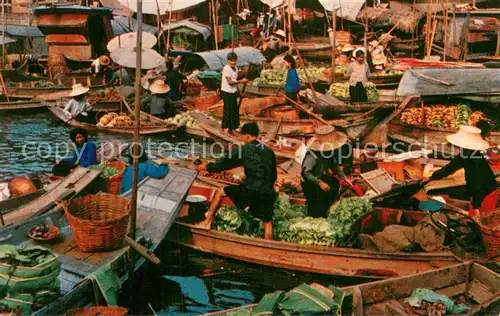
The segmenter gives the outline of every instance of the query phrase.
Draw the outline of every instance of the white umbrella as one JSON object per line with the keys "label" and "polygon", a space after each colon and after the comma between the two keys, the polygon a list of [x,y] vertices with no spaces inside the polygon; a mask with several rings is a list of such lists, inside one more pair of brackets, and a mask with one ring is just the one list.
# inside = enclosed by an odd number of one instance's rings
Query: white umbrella
{"label": "white umbrella", "polygon": [[[123,34],[119,36],[115,37],[108,42],[107,46],[108,52],[112,52],[119,48],[134,48],[137,44],[137,32],[131,32],[129,33]],[[151,33],[143,32],[142,35],[142,48],[151,48],[155,46],[157,42],[157,38]]]}
{"label": "white umbrella", "polygon": [[[129,68],[136,68],[136,48],[130,48],[122,47],[117,49],[111,53],[111,57],[114,62],[121,66]],[[156,68],[160,66],[165,63],[165,58],[158,53],[154,50],[149,48],[142,48],[142,56],[141,69],[151,69]]]}
{"label": "white umbrella", "polygon": [[[158,6],[161,16],[169,12],[171,7],[173,12],[184,10],[197,5],[206,1],[207,0],[159,0],[157,1],[151,1],[143,2],[143,7],[142,9],[144,14],[148,14],[157,15],[158,11]],[[132,11],[137,12],[137,0],[117,0],[122,4],[126,6],[132,10]]]}

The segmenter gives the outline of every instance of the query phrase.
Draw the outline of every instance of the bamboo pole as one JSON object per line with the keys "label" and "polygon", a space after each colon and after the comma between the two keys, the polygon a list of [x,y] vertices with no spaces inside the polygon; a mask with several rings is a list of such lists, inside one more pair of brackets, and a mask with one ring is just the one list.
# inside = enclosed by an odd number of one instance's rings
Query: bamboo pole
{"label": "bamboo pole", "polygon": [[170,0],[169,17],[168,25],[167,38],[167,51],[166,56],[168,57],[170,50],[170,44],[171,26],[172,16],[173,4],[173,0]]}
{"label": "bamboo pole", "polygon": [[213,34],[214,36],[215,45],[215,49],[218,50],[218,38],[217,21],[215,12],[216,10],[215,1],[213,0],[211,0],[212,11],[212,15],[214,30]]}
{"label": "bamboo pole", "polygon": [[162,32],[158,34],[158,44],[160,41],[160,34],[163,39],[165,48],[165,51],[168,51],[167,46],[167,41],[165,37],[165,33],[163,29],[163,24],[161,21],[161,14],[158,0],[156,0],[157,7],[158,21],[158,32]]}
{"label": "bamboo pole", "polygon": [[331,64],[332,74],[329,80],[330,86],[334,81],[335,83],[335,72],[336,66],[335,61],[336,55],[335,57],[336,43],[336,26],[337,10],[335,7],[332,12],[332,33],[333,37],[332,50],[332,57]]}
{"label": "bamboo pole", "polygon": [[287,10],[288,18],[288,43],[289,47],[291,47],[292,37],[292,24],[291,7],[291,0],[288,0],[288,6]]}
{"label": "bamboo pole", "polygon": [[[141,84],[142,38],[142,0],[137,0],[137,20],[138,24],[137,31],[136,58],[136,69],[135,92],[135,121],[133,155],[133,177],[131,202],[130,219],[130,238],[135,241],[136,232],[138,185],[138,164],[140,133],[140,94]],[[135,264],[134,260],[131,260],[129,266],[129,282],[132,301],[134,296],[135,278],[134,279],[135,271]]]}
{"label": "bamboo pole", "polygon": [[445,10],[443,14],[444,16],[444,22],[443,20],[444,26],[443,45],[443,61],[446,61],[447,42],[448,40],[448,10]]}
{"label": "bamboo pole", "polygon": [[498,56],[500,53],[500,27],[499,25],[497,32],[497,44],[496,49],[495,56]]}
{"label": "bamboo pole", "polygon": [[6,24],[5,5],[5,0],[2,0],[2,21],[3,19],[2,26],[2,36],[3,34],[2,42],[2,65],[5,70],[6,60],[6,45],[5,41],[6,31]]}
{"label": "bamboo pole", "polygon": [[292,36],[293,45],[296,51],[301,65],[304,70],[308,83],[309,86],[312,91],[316,104],[320,105],[320,101],[315,90],[313,86],[312,81],[306,68],[303,60],[299,50],[293,37]]}

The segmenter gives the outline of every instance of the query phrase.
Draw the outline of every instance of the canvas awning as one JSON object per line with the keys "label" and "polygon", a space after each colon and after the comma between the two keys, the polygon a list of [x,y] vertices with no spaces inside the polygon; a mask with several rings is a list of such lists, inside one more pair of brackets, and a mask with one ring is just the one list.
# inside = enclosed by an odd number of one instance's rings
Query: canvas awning
{"label": "canvas awning", "polygon": [[[114,18],[111,22],[112,27],[114,36],[118,36],[123,34],[132,32],[137,31],[137,21],[135,18],[131,18],[123,16],[114,16]],[[157,33],[157,28],[153,26],[143,23],[142,27],[144,32],[150,33],[156,35]]]}
{"label": "canvas awning", "polygon": [[[222,70],[224,66],[227,62],[227,55],[233,51],[232,49],[223,49],[214,51],[202,52],[193,54],[189,57],[187,61],[187,65],[200,64],[200,57],[206,65],[213,71],[218,71]],[[239,47],[234,49],[234,52],[237,54],[238,58],[237,67],[244,67],[249,65],[249,63],[261,64],[266,61],[260,50],[252,47]]]}
{"label": "canvas awning", "polygon": [[[143,6],[142,10],[144,14],[148,14],[157,15],[159,6],[160,15],[164,15],[172,9],[172,12],[181,11],[193,7],[202,3],[207,0],[184,0],[180,1],[170,0],[159,0],[157,1],[149,1],[143,2]],[[137,0],[117,0],[122,4],[130,8],[133,12],[137,12]]]}
{"label": "canvas awning", "polygon": [[[172,22],[170,26],[170,30],[173,31],[184,28],[190,29],[195,31],[203,36],[204,40],[206,40],[210,37],[212,30],[209,26],[199,23],[193,21],[188,19],[187,19],[179,21],[173,22]],[[162,30],[167,31],[169,27],[168,24],[164,26]]]}
{"label": "canvas awning", "polygon": [[347,1],[335,0],[318,0],[323,7],[328,11],[332,11],[337,8],[337,16],[351,21],[356,21],[359,12],[363,6],[366,0],[351,0]]}

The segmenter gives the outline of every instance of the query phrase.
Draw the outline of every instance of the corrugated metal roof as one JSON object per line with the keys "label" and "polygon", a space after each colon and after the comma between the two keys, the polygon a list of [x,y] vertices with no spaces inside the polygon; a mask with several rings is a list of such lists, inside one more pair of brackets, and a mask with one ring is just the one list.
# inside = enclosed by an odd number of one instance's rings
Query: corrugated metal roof
{"label": "corrugated metal roof", "polygon": [[[185,19],[180,21],[172,22],[170,28],[172,30],[178,29],[183,27],[194,30],[195,31],[201,34],[204,38],[204,40],[206,40],[210,37],[212,30],[209,26],[199,23],[196,22],[189,19]],[[169,29],[168,25],[164,25],[163,30],[165,31]]]}
{"label": "corrugated metal roof", "polygon": [[[232,49],[224,49],[215,51],[203,52],[192,54],[198,56],[202,58],[211,70],[216,71],[220,71],[224,66],[227,62],[227,55],[233,51]],[[239,47],[234,49],[234,51],[237,54],[238,58],[237,66],[240,67],[248,66],[249,63],[261,64],[266,61],[260,50],[252,47]]]}
{"label": "corrugated metal roof", "polygon": [[[133,18],[132,17],[132,22],[133,26],[131,29],[129,26],[129,19],[128,17],[120,16],[114,16],[114,20],[111,20],[112,29],[113,29],[114,36],[118,36],[122,34],[133,32],[137,30],[137,20]],[[153,26],[147,24],[143,24],[143,32],[147,32],[156,35],[157,33],[157,28]]]}
{"label": "corrugated metal roof", "polygon": [[32,26],[10,25],[6,25],[6,33],[11,36],[16,37],[44,37],[44,34],[36,27]]}

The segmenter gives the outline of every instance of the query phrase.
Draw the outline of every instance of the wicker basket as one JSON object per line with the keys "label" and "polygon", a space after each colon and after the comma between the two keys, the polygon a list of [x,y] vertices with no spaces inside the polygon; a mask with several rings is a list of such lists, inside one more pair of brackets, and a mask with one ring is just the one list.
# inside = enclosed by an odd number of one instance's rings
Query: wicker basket
{"label": "wicker basket", "polygon": [[99,315],[108,316],[124,316],[128,314],[128,309],[122,307],[108,306],[98,306],[94,307],[79,308],[73,309],[65,315],[72,316],[95,316]]}
{"label": "wicker basket", "polygon": [[497,209],[483,216],[479,225],[483,234],[483,241],[486,249],[486,253],[489,258],[494,258],[500,256],[500,209]]}
{"label": "wicker basket", "polygon": [[127,166],[127,164],[120,160],[116,160],[111,162],[106,163],[107,166],[114,168],[119,172],[115,175],[109,178],[105,179],[104,192],[111,194],[118,195],[119,195],[120,191],[123,174]]}
{"label": "wicker basket", "polygon": [[60,203],[65,212],[72,230],[75,242],[78,248],[82,251],[87,252],[111,250],[121,247],[127,231],[129,216],[129,211],[130,201],[114,195],[103,194],[97,195],[87,195],[83,197],[72,200],[69,205],[63,202]]}

